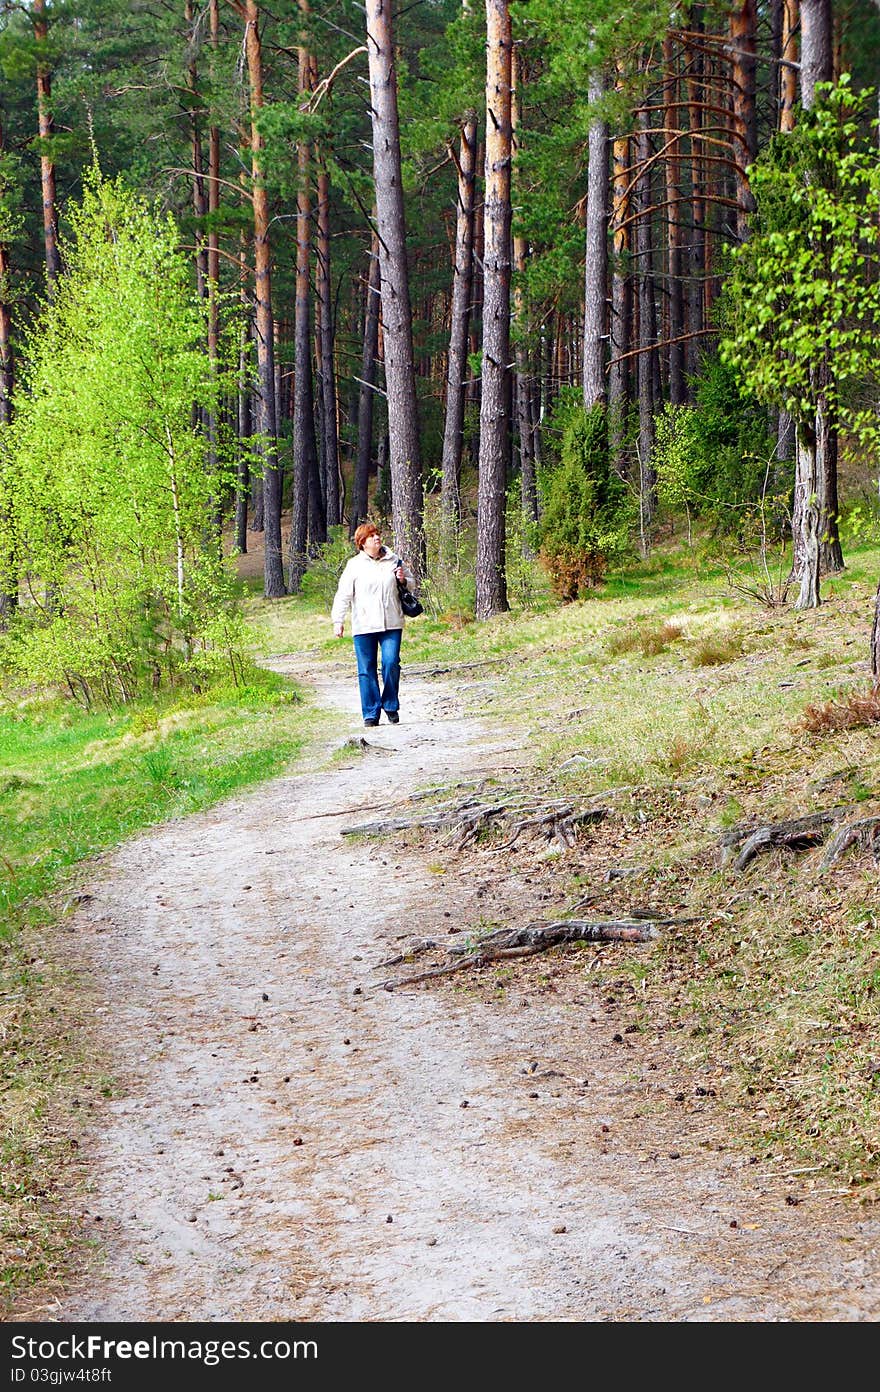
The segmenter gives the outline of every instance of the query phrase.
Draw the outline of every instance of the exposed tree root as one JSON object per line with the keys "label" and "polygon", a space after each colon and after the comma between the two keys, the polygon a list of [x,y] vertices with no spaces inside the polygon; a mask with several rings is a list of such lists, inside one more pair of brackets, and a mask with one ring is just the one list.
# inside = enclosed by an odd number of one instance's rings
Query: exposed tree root
{"label": "exposed tree root", "polygon": [[560,920],[549,922],[534,922],[517,929],[500,929],[483,937],[475,948],[466,944],[449,948],[449,955],[461,955],[461,960],[379,984],[386,989],[412,984],[500,961],[531,956],[563,943],[574,942],[647,942],[657,939],[661,925],[693,921],[686,919],[654,918],[650,919],[622,918],[603,920]]}
{"label": "exposed tree root", "polygon": [[504,830],[512,832],[502,843],[491,847],[493,851],[507,851],[522,834],[539,835],[566,848],[573,847],[579,827],[602,820],[610,813],[607,807],[578,808],[572,801],[563,799],[542,803],[501,800],[486,803],[471,798],[452,806],[442,807],[433,813],[423,816],[385,819],[342,829],[341,835],[387,836],[409,829],[446,831],[444,844],[459,852],[483,835]]}
{"label": "exposed tree root", "polygon": [[855,843],[872,849],[876,860],[878,856],[878,837],[880,837],[880,816],[855,819],[847,823],[836,832],[829,842],[819,868],[823,870],[835,865],[846,850]]}
{"label": "exposed tree root", "polygon": [[787,846],[793,849],[808,849],[822,842],[830,829],[854,811],[853,806],[840,806],[800,818],[756,827],[750,826],[735,826],[721,835],[722,855],[722,864],[727,864],[738,846],[742,846],[734,862],[734,869],[741,872],[757,854],[774,846]]}

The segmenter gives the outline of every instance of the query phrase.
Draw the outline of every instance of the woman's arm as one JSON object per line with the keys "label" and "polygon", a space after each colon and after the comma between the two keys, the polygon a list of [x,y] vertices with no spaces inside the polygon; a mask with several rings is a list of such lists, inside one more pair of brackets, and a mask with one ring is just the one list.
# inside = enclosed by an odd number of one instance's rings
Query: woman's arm
{"label": "woman's arm", "polygon": [[355,579],[352,561],[348,561],[339,580],[331,611],[331,619],[337,637],[341,637],[343,632],[345,618],[353,602]]}

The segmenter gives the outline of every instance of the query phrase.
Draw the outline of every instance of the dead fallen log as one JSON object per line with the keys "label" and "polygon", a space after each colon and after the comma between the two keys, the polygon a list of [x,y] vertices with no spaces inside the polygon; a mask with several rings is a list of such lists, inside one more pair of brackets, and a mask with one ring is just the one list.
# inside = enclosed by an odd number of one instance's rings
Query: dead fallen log
{"label": "dead fallen log", "polygon": [[377,983],[387,990],[436,978],[503,960],[531,956],[562,944],[574,942],[646,942],[658,939],[660,927],[668,924],[694,921],[689,919],[656,918],[651,920],[624,918],[600,920],[561,920],[549,922],[534,922],[517,929],[500,929],[481,938],[476,946],[465,943],[448,948],[448,956],[459,956],[460,960],[391,981]]}
{"label": "dead fallen log", "polygon": [[808,849],[823,842],[829,830],[855,810],[850,806],[841,806],[799,818],[757,826],[740,824],[721,834],[722,865],[729,863],[737,847],[741,847],[734,862],[734,870],[741,871],[762,851],[778,846],[785,846],[797,850]]}
{"label": "dead fallen log", "polygon": [[820,870],[825,870],[836,864],[847,849],[855,843],[872,849],[876,859],[878,852],[878,838],[880,838],[880,815],[856,819],[839,828],[829,842],[820,865]]}

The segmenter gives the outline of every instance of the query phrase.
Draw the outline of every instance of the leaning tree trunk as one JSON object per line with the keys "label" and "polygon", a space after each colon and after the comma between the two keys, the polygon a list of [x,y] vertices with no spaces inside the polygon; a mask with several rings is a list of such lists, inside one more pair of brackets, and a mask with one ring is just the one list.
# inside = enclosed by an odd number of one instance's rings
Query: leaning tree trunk
{"label": "leaning tree trunk", "polygon": [[511,20],[507,0],[486,0],[487,47],[483,344],[478,495],[475,617],[482,620],[508,609],[505,566],[505,509],[511,445],[508,381],[510,346],[511,206],[510,198],[512,145],[511,116],[512,68]]}
{"label": "leaning tree trunk", "polygon": [[259,121],[264,101],[261,39],[259,32],[259,10],[255,0],[232,0],[245,22],[245,44],[250,88],[252,191],[254,230],[255,299],[255,329],[257,341],[258,427],[263,468],[264,593],[267,598],[279,598],[285,595],[281,530],[282,481],[277,452],[274,346],[274,333],[271,291],[270,208],[263,175],[263,141]]}
{"label": "leaning tree trunk", "polygon": [[51,296],[61,269],[57,235],[56,178],[54,156],[52,150],[53,124],[51,98],[51,79],[50,68],[45,56],[48,49],[48,26],[45,0],[32,0],[32,18],[37,55],[36,74],[38,129],[41,146],[40,160],[44,241],[48,291]]}
{"label": "leaning tree trunk", "polygon": [[460,483],[468,352],[468,341],[473,261],[475,171],[476,164],[477,120],[476,112],[468,112],[462,122],[457,167],[458,174],[456,232],[447,375],[447,388],[441,471],[441,512],[444,519],[455,523],[460,515]]}
{"label": "leaning tree trunk", "polygon": [[[608,212],[609,196],[608,129],[606,122],[597,118],[590,122],[588,140],[588,175],[586,207],[583,351],[582,380],[584,406],[587,411],[607,401],[605,370],[606,316],[608,261]],[[601,73],[596,72],[590,79],[590,104],[601,102],[606,88]]]}
{"label": "leaning tree trunk", "polygon": [[402,183],[396,74],[395,70],[391,0],[365,0],[373,146],[373,162],[378,231],[392,495],[392,523],[395,547],[405,558],[418,581],[425,569],[425,541],[423,523],[423,491],[412,334],[412,327]]}

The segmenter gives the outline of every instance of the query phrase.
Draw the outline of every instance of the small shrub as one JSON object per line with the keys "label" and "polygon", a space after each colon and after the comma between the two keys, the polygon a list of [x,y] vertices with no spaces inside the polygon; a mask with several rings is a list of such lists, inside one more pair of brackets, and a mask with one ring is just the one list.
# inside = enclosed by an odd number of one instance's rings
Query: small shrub
{"label": "small shrub", "polygon": [[560,432],[560,444],[539,473],[539,488],[543,504],[540,528],[540,555],[556,596],[567,603],[581,597],[601,584],[610,563],[621,556],[628,547],[633,505],[625,485],[611,466],[608,446],[607,415],[601,407],[585,412],[578,392],[563,392],[547,432],[552,441],[554,428]]}
{"label": "small shrub", "polygon": [[644,656],[653,656],[665,651],[670,643],[680,640],[683,636],[683,631],[680,625],[673,621],[664,621],[661,626],[645,625],[639,628],[623,630],[612,636],[607,645],[607,650],[615,656],[628,652],[641,651]]}
{"label": "small shrub", "polygon": [[736,660],[742,656],[743,646],[740,635],[723,635],[704,638],[696,644],[691,655],[692,665],[696,667],[719,665]]}
{"label": "small shrub", "polygon": [[839,699],[832,699],[824,703],[812,703],[807,705],[801,718],[796,724],[796,728],[815,734],[828,734],[868,726],[880,722],[880,690],[872,690],[864,693],[854,692]]}

